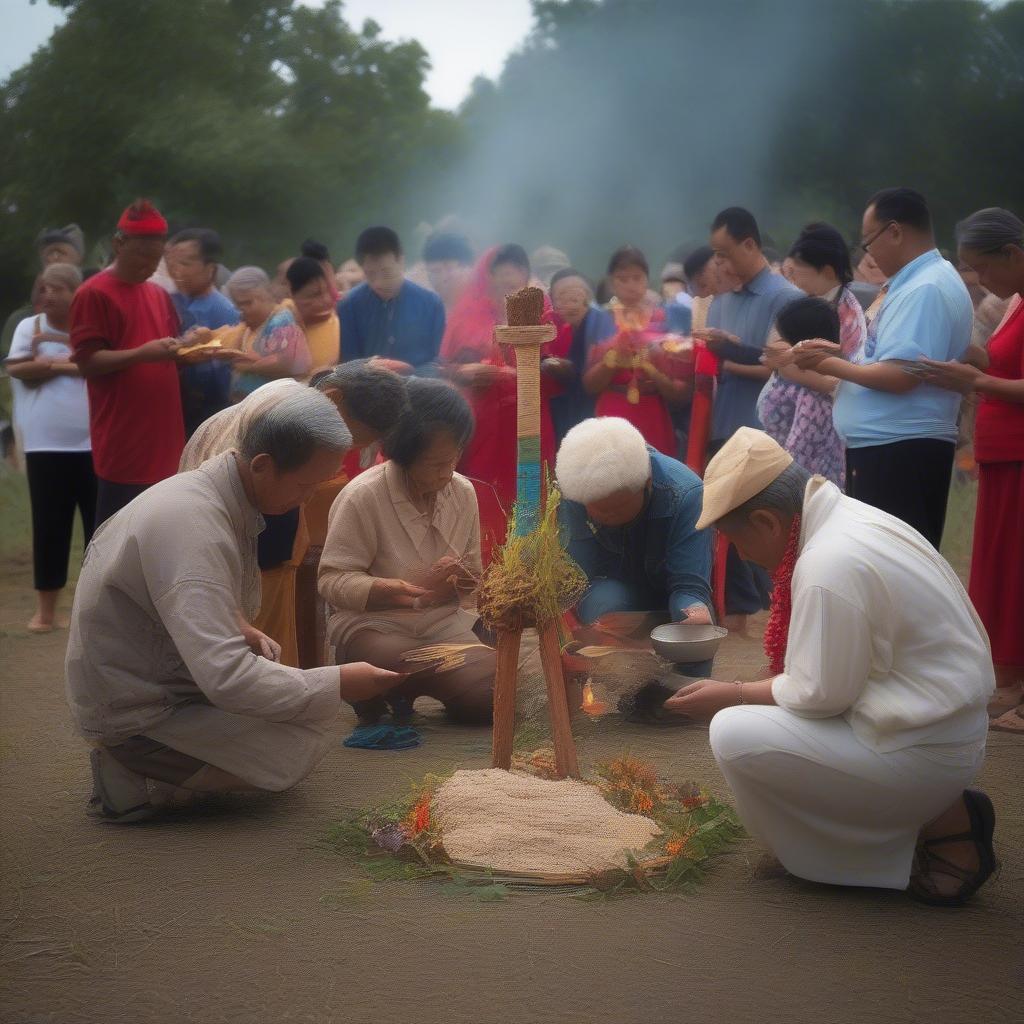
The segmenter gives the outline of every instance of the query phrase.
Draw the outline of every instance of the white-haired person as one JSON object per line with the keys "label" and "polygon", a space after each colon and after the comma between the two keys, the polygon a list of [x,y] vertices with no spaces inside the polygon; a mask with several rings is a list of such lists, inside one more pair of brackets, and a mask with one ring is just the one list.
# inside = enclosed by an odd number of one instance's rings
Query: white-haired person
{"label": "white-haired person", "polygon": [[996,682],[985,630],[955,572],[921,534],[897,517],[844,495],[834,483],[808,473],[766,433],[741,427],[708,465],[700,526],[717,525],[737,547],[741,556],[774,573],[773,612],[765,638],[772,676],[755,682],[698,681],[682,689],[664,705],[668,711],[711,720],[710,743],[747,828],[763,840],[790,874],[821,883],[909,890],[916,899],[939,905],[963,904],[994,872],[994,809],[986,794],[968,788],[982,765],[988,724],[986,705]]}
{"label": "white-haired person", "polygon": [[653,613],[637,621],[669,621],[712,622],[710,581],[712,555],[710,535],[696,527],[702,503],[702,481],[687,466],[647,445],[639,430],[625,419],[606,417],[584,420],[568,432],[557,453],[556,474],[563,499],[558,512],[567,550],[587,576],[590,586],[573,611],[583,625],[608,624],[616,613]]}
{"label": "white-haired person", "polygon": [[365,663],[301,670],[277,663],[278,646],[250,624],[261,603],[256,543],[265,514],[281,514],[305,502],[319,484],[336,476],[353,438],[331,400],[312,389],[302,389],[251,418],[237,447],[152,487],[98,530],[88,550],[77,586],[66,664],[68,700],[78,731],[95,746],[91,753],[94,787],[92,809],[106,820],[127,823],[151,817],[160,805],[192,792],[287,789],[309,774],[328,747],[341,702],[373,699],[403,678]]}

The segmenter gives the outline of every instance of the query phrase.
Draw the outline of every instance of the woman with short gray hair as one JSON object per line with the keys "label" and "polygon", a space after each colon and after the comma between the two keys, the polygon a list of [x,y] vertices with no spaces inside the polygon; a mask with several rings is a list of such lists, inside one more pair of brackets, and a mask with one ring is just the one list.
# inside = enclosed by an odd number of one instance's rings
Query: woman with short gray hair
{"label": "woman with short gray hair", "polygon": [[237,402],[270,380],[289,377],[301,378],[309,373],[312,361],[305,334],[288,307],[277,303],[272,293],[269,278],[260,267],[246,266],[234,271],[224,289],[239,311],[242,321],[238,326],[219,333],[224,346],[239,349],[244,354],[235,360],[231,388],[232,401]]}
{"label": "woman with short gray hair", "polygon": [[1024,705],[1021,701],[1021,685],[1024,680],[1024,509],[1024,291],[1024,223],[1012,212],[999,208],[985,208],[976,212],[956,226],[960,260],[977,273],[980,285],[999,298],[1011,300],[1008,311],[987,345],[989,364],[986,372],[965,363],[924,360],[922,376],[928,383],[980,398],[975,421],[974,455],[979,467],[979,486],[969,591],[989,634],[997,680],[997,696],[990,705],[993,729],[1024,734]]}

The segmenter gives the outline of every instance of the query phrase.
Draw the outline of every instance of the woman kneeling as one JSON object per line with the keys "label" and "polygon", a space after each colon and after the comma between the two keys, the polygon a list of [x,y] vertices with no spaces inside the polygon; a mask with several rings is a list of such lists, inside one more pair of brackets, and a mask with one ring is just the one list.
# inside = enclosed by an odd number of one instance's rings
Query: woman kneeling
{"label": "woman kneeling", "polygon": [[361,474],[343,490],[332,507],[318,577],[320,594],[333,609],[328,629],[340,664],[372,658],[376,664],[410,672],[421,665],[405,663],[405,654],[424,646],[450,645],[459,665],[416,673],[384,698],[354,705],[362,722],[374,722],[390,707],[395,714],[407,713],[418,696],[429,696],[443,703],[450,717],[462,723],[488,723],[491,717],[495,653],[480,645],[473,629],[477,619],[473,592],[481,571],[479,515],[474,487],[454,470],[475,427],[468,403],[452,386],[440,381],[414,378],[408,382],[409,409],[383,446],[390,460]]}

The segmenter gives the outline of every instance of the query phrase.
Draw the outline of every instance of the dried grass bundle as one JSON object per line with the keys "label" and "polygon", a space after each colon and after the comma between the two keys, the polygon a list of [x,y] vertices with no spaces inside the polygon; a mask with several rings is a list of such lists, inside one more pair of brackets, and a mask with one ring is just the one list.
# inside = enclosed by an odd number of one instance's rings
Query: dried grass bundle
{"label": "dried grass bundle", "polygon": [[525,537],[515,536],[515,510],[510,518],[507,541],[493,555],[477,595],[478,610],[487,628],[512,630],[532,627],[556,620],[582,596],[587,586],[587,577],[567,553],[561,543],[557,512],[561,495],[555,485],[549,484],[544,511],[537,528]]}
{"label": "dried grass bundle", "polygon": [[491,650],[486,645],[477,643],[468,644],[443,644],[429,645],[406,652],[402,657],[403,663],[416,664],[423,664],[423,668],[416,669],[413,671],[423,671],[427,668],[431,668],[438,673],[461,667],[466,663],[466,652],[473,649]]}

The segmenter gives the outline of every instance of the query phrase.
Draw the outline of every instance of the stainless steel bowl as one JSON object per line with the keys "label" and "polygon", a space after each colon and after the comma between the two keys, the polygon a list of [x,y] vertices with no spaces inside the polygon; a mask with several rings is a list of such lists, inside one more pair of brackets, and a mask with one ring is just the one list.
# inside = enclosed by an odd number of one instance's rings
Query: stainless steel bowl
{"label": "stainless steel bowl", "polygon": [[651,632],[650,637],[655,652],[664,659],[676,664],[697,663],[711,659],[715,654],[722,640],[729,633],[725,628],[708,624],[675,623],[658,626]]}

